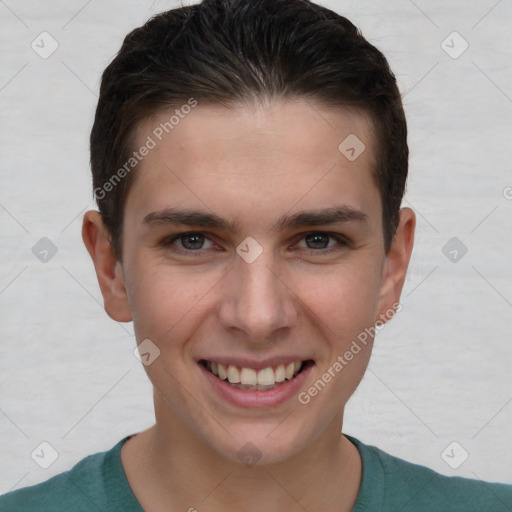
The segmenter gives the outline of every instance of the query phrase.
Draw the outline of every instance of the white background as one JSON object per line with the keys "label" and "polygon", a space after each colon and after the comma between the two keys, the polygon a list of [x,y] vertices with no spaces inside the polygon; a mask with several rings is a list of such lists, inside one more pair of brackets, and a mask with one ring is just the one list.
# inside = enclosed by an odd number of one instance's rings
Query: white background
{"label": "white background", "polygon": [[[323,3],[350,18],[387,57],[400,85],[410,129],[410,176],[405,205],[413,207],[418,217],[416,244],[402,299],[403,310],[378,336],[370,368],[346,410],[345,432],[398,456],[448,474],[498,481],[512,481],[512,339],[511,201],[503,191],[512,185],[510,166],[512,161],[511,2],[491,0],[424,1],[396,0],[384,2],[332,0]],[[0,493],[41,481],[68,468],[88,454],[108,449],[125,436],[153,424],[151,387],[139,361],[132,354],[135,344],[131,324],[118,324],[107,317],[91,262],[80,237],[81,220],[86,209],[94,208],[88,162],[88,144],[101,73],[117,51],[126,33],[157,12],[179,5],[175,2],[5,0],[0,2],[0,186],[0,314]],[[48,469],[41,469],[31,458],[31,452],[44,440],[54,447],[59,456]],[[30,46],[42,31],[48,31],[60,46],[48,59],[42,59]],[[440,454],[454,440],[469,453],[469,458],[456,470],[445,463]],[[440,45],[455,30],[470,46],[458,59],[451,58]],[[48,237],[59,251],[44,264],[30,250],[43,237]],[[455,236],[469,249],[455,264],[442,253],[442,246]],[[456,52],[462,42],[452,37],[446,41]]]}

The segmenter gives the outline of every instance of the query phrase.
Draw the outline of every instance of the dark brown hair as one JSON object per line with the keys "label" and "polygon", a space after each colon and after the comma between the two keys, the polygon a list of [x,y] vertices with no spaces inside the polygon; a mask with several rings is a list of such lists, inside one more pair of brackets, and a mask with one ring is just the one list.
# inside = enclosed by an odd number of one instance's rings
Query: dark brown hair
{"label": "dark brown hair", "polygon": [[328,9],[306,0],[205,0],[201,3],[170,10],[155,16],[127,35],[119,52],[103,73],[95,119],[90,138],[91,165],[95,198],[111,238],[111,243],[118,260],[122,260],[122,230],[124,205],[134,174],[126,164],[133,157],[135,129],[141,121],[161,111],[195,102],[220,104],[226,107],[271,99],[307,98],[329,106],[356,106],[369,114],[376,134],[376,160],[372,172],[381,197],[384,239],[387,252],[397,227],[399,210],[405,188],[408,166],[407,128],[400,95],[395,78],[381,52],[368,42],[349,20]]}

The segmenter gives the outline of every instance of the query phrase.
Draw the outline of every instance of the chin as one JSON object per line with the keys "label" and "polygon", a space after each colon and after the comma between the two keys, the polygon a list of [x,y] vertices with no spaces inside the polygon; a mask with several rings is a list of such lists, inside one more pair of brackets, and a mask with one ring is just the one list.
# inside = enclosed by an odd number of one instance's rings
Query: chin
{"label": "chin", "polygon": [[259,425],[253,423],[249,425],[245,424],[237,425],[230,423],[229,430],[230,435],[224,432],[220,439],[208,440],[209,446],[229,461],[244,465],[247,467],[276,464],[283,462],[296,456],[312,442],[314,437],[313,432],[317,429],[312,426],[308,429],[305,425],[300,426],[296,423],[292,426],[286,424],[287,420],[292,417],[293,413],[288,417],[280,422],[265,422]]}

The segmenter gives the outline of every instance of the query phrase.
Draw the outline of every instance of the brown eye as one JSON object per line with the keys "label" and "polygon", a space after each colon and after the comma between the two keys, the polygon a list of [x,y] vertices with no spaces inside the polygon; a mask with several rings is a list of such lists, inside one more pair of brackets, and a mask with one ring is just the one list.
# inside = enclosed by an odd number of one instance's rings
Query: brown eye
{"label": "brown eye", "polygon": [[324,249],[328,248],[330,236],[324,233],[313,233],[308,235],[304,238],[309,249]]}
{"label": "brown eye", "polygon": [[209,238],[202,233],[198,232],[187,232],[170,236],[164,239],[162,243],[165,247],[171,247],[175,252],[181,253],[204,252],[204,251],[212,248],[214,244]]}
{"label": "brown eye", "polygon": [[185,235],[181,235],[179,240],[184,248],[190,250],[196,250],[201,249],[204,243],[205,239],[204,235],[200,234],[187,234]]}
{"label": "brown eye", "polygon": [[350,241],[343,236],[337,234],[322,232],[312,232],[305,235],[301,240],[297,246],[300,249],[308,249],[312,252],[317,252],[321,254],[343,249],[350,245]]}

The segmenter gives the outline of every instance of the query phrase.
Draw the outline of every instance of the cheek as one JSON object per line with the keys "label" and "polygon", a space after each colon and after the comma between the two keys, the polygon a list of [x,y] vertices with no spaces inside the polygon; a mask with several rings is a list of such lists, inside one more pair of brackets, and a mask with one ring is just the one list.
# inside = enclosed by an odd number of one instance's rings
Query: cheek
{"label": "cheek", "polygon": [[369,265],[348,265],[345,267],[336,269],[322,275],[316,274],[306,276],[301,287],[301,293],[310,308],[330,332],[327,337],[345,340],[348,335],[353,335],[369,325],[373,325],[377,315],[380,284],[377,272]]}
{"label": "cheek", "polygon": [[169,339],[186,339],[188,331],[195,322],[191,321],[198,315],[209,293],[213,291],[221,282],[222,275],[217,273],[213,275],[206,273],[191,273],[189,269],[173,269],[168,266],[157,264],[142,273],[135,273],[128,290],[132,309],[135,332],[138,340],[150,338],[158,345]]}
{"label": "cheek", "polygon": [[301,390],[299,402],[315,411],[315,415],[327,424],[339,413],[339,406],[347,402],[359,384],[366,370],[370,357],[373,344],[373,329],[378,309],[378,299],[379,283],[377,275],[368,271],[368,266],[365,271],[353,267],[321,279],[311,279],[310,286],[304,288],[307,292],[311,316],[319,330],[314,333],[320,337],[317,365],[315,376],[309,387]]}

